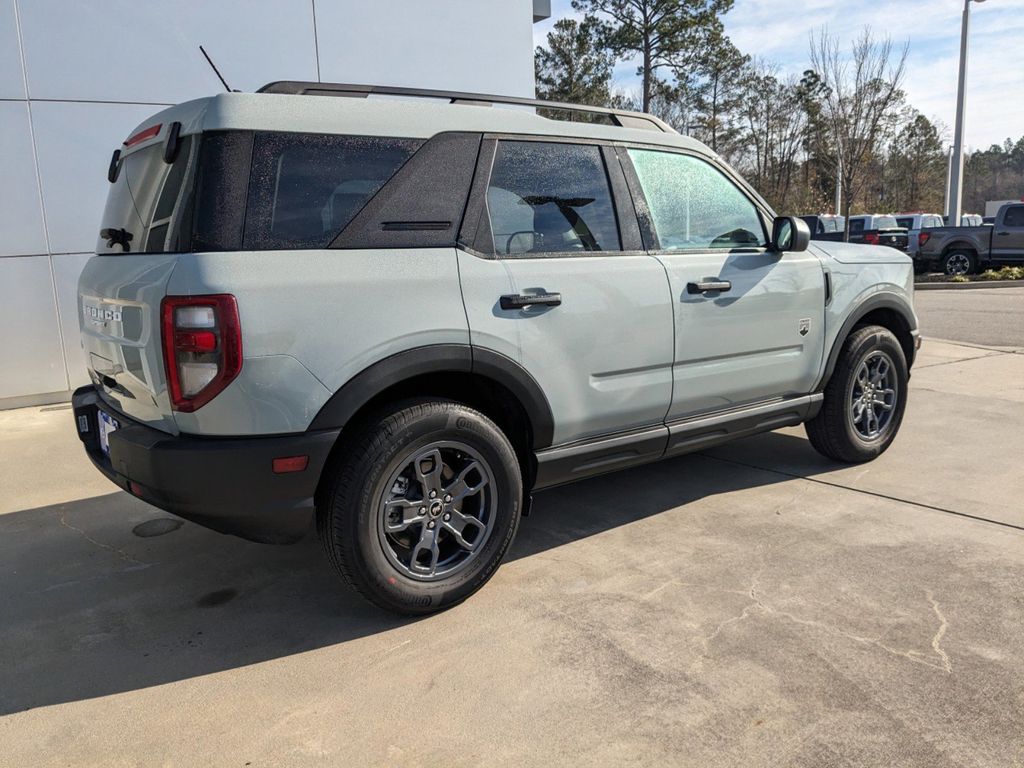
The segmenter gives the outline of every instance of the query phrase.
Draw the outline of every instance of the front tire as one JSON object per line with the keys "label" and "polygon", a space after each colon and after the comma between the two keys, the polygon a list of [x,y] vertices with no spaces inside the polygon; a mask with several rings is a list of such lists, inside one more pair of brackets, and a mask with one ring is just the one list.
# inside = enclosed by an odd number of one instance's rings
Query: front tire
{"label": "front tire", "polygon": [[873,325],[855,329],[845,341],[834,371],[825,389],[823,406],[817,416],[804,426],[812,446],[820,453],[833,460],[849,463],[861,463],[872,460],[889,448],[899,430],[905,409],[909,374],[903,349],[893,334],[883,327]]}
{"label": "front tire", "polygon": [[406,616],[426,614],[449,608],[468,598],[490,579],[515,536],[522,507],[523,485],[518,459],[506,435],[484,414],[456,402],[431,400],[399,403],[369,419],[352,439],[346,453],[333,469],[318,515],[319,535],[331,562],[347,582],[375,605]]}

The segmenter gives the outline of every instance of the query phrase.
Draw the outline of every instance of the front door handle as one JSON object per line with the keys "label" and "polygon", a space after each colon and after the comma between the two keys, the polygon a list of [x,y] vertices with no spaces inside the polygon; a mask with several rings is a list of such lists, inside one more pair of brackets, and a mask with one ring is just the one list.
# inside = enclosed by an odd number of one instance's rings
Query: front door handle
{"label": "front door handle", "polygon": [[536,305],[543,306],[559,306],[562,302],[562,298],[560,293],[540,293],[538,294],[520,294],[502,295],[500,298],[500,307],[504,310],[509,310],[522,309],[527,307]]}
{"label": "front door handle", "polygon": [[1012,233],[1004,231],[1003,231],[995,233],[999,236],[1008,236]]}
{"label": "front door handle", "polygon": [[687,293],[692,294],[702,294],[712,292],[728,292],[732,286],[730,281],[722,280],[715,280],[717,281],[689,282],[687,285]]}

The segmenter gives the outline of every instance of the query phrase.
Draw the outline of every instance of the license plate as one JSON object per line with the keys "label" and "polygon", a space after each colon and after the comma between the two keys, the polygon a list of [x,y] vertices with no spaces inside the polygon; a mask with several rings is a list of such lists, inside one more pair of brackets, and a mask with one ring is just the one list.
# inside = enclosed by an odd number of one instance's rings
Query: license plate
{"label": "license plate", "polygon": [[119,427],[119,422],[108,414],[102,411],[98,411],[99,442],[101,449],[105,455],[109,456],[109,435]]}

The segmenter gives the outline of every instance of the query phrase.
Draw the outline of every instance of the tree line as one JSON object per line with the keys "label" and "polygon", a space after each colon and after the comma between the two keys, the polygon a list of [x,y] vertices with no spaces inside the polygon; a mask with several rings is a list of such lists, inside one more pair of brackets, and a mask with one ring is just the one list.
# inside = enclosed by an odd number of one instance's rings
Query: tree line
{"label": "tree line", "polygon": [[[814,33],[809,40],[808,66],[801,76],[783,75],[774,63],[741,52],[726,35],[720,18],[732,8],[734,0],[572,0],[582,19],[560,18],[534,55],[539,99],[634,109],[654,114],[681,132],[699,139],[744,174],[778,211],[807,213],[832,212],[837,182],[842,190],[843,214],[912,211],[943,212],[948,159],[944,146],[945,130],[909,104],[903,89],[908,49],[865,28],[847,47],[825,29]],[[964,212],[982,212],[986,200],[1018,197],[1024,194],[1024,138],[969,155],[965,165]],[[611,80],[615,64],[622,60],[637,61],[638,93],[616,91]]]}

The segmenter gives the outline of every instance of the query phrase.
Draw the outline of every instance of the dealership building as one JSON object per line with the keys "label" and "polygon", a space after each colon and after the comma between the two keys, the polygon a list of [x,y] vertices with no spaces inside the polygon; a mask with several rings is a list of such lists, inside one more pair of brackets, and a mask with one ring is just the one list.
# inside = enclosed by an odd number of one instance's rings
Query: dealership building
{"label": "dealership building", "polygon": [[139,123],[163,107],[223,90],[223,85],[198,48],[202,44],[231,88],[250,92],[274,80],[303,80],[405,86],[532,97],[534,90],[532,23],[550,16],[550,0],[217,0],[175,0],[165,3],[113,3],[102,13],[96,4],[48,0],[0,0],[0,233],[0,300],[4,309],[0,385],[0,409],[59,402],[89,379],[78,333],[77,278],[95,247],[108,184],[106,176],[111,154]]}

